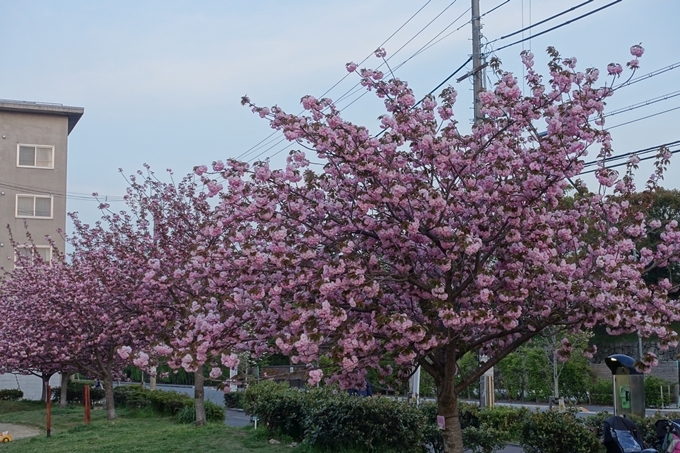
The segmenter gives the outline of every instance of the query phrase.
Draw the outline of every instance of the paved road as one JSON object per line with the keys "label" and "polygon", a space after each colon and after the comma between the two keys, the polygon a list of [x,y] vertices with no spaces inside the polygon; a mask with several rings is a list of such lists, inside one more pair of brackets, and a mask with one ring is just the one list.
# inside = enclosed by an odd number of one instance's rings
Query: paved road
{"label": "paved road", "polygon": [[225,412],[225,424],[229,426],[239,427],[250,426],[251,422],[250,416],[246,415],[243,411],[238,410],[227,409]]}

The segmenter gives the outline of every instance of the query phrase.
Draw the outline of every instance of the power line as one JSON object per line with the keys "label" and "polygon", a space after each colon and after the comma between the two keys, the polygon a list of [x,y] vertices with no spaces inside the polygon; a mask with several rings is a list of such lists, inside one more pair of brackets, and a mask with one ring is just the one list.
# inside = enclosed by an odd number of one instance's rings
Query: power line
{"label": "power line", "polygon": [[[608,157],[604,161],[609,162],[628,158],[634,155],[638,156],[658,151],[661,148],[667,148],[674,147],[680,145],[680,140],[676,140],[674,141],[637,150],[628,152],[614,156]],[[598,160],[591,161],[584,164],[584,168],[594,166],[603,161],[600,159],[596,159]]]}
{"label": "power line", "polygon": [[616,128],[633,123],[639,121],[660,115],[666,113],[680,109],[680,106],[678,106],[673,108],[659,112],[649,115],[642,117],[626,122],[607,128],[609,130]]}
{"label": "power line", "polygon": [[[471,19],[454,30],[437,40],[438,37],[462,18],[466,14],[472,9],[468,8],[441,31],[408,58],[393,68],[396,71],[413,58],[427,50],[456,32],[460,30],[471,22]],[[510,2],[512,0],[506,0],[479,16],[483,17],[491,13]],[[439,88],[462,68],[460,68],[449,76],[433,90],[427,94],[430,95]],[[343,108],[341,111],[345,109],[365,95],[367,93],[363,93]],[[353,93],[349,94],[348,97],[363,89],[363,87],[355,88],[361,84],[357,84],[353,89]],[[416,105],[420,104],[424,99],[423,97]],[[466,65],[471,59],[471,58],[462,65]]]}
{"label": "power line", "polygon": [[[621,2],[623,0],[615,0],[615,1],[582,15],[570,20],[564,22],[558,25],[531,36],[527,37],[506,45],[494,50],[496,52],[521,43],[526,41],[537,37],[550,32],[567,25],[582,19],[612,6],[616,4]],[[495,42],[504,38],[502,37],[490,42]],[[505,36],[511,36],[515,34],[513,34]]]}
{"label": "power line", "polygon": [[[432,0],[427,0],[427,2],[412,15],[394,32],[377,47],[380,48],[388,42],[424,9]],[[279,132],[274,130],[272,133],[256,144],[236,157],[235,159],[238,160],[243,158],[262,147],[267,145],[262,143],[268,140]],[[322,98],[337,86],[351,74],[347,72],[345,75],[328,89],[320,96]],[[361,64],[368,60],[373,54],[371,51],[359,64]],[[304,110],[300,112],[300,114],[304,112]]]}
{"label": "power line", "polygon": [[568,9],[556,14],[536,23],[530,25],[507,35],[502,36],[493,41],[487,44],[490,44],[499,40],[502,40],[515,35],[531,29],[532,28],[552,20],[563,15],[575,10],[590,3],[595,0],[587,0],[587,1]]}
{"label": "power line", "polygon": [[635,104],[612,111],[607,113],[602,116],[607,117],[613,116],[643,107],[679,96],[680,96],[680,90],[670,93]]}
{"label": "power line", "polygon": [[[405,26],[431,2],[431,0],[429,0],[403,24],[382,43],[377,47],[380,48],[385,44],[401,30]],[[348,72],[337,82],[330,88],[320,96],[321,98],[327,94],[334,88],[348,77],[351,74]],[[357,64],[360,65],[367,61],[375,53],[371,52],[360,62]]]}
{"label": "power line", "polygon": [[[405,43],[388,57],[385,61],[376,67],[375,69],[379,69],[383,66],[393,58],[417,37],[422,33],[428,28],[442,15],[452,6],[456,3],[457,0],[453,0],[452,2],[448,4],[445,8],[423,27]],[[337,103],[343,100],[347,96],[349,92],[353,91],[360,83],[359,81],[351,88],[338,98],[335,102]]]}
{"label": "power line", "polygon": [[[48,195],[60,198],[84,201],[101,201],[96,199],[90,194],[79,193],[71,192],[61,192],[32,186],[28,186],[17,184],[13,184],[4,182],[0,182],[0,187],[1,187],[19,192],[24,192],[28,194],[43,195]],[[99,198],[105,198],[111,202],[120,202],[124,201],[124,197],[118,196],[111,196],[103,195]]]}
{"label": "power line", "polygon": [[[680,146],[680,141],[676,141],[668,144],[660,145],[656,147],[649,148],[642,150],[639,152],[631,152],[624,155],[611,158],[605,159],[605,163],[612,160],[617,160],[625,156],[629,156],[642,154],[646,154],[652,151],[658,151],[661,147],[670,148]],[[623,162],[613,165],[609,165],[604,168],[614,168],[626,165],[629,163],[627,162]],[[583,171],[578,175],[582,175],[596,172],[599,169],[592,169],[594,170]],[[640,158],[639,161],[644,161],[656,158],[656,155],[651,156]],[[680,148],[679,150],[670,151],[672,155],[680,152]],[[591,162],[585,165],[591,166],[599,161],[594,161],[596,162]],[[602,162],[601,160],[598,162]]]}
{"label": "power line", "polygon": [[619,87],[626,87],[644,80],[654,77],[658,75],[672,70],[680,67],[680,62],[678,62],[668,66],[637,77],[632,79],[628,82]]}
{"label": "power line", "polygon": [[505,0],[505,1],[493,8],[484,13],[480,16],[480,18],[485,16],[493,12],[503,6],[510,2],[512,0]]}
{"label": "power line", "polygon": [[[442,30],[421,47],[409,57],[394,67],[393,71],[397,70],[403,66],[412,59],[430,48],[447,37],[460,30],[466,25],[470,23],[470,21],[468,21],[459,27],[433,43],[438,37],[452,26],[468,13],[471,8],[469,8],[451,22]],[[350,90],[353,93],[345,94],[349,97],[365,89],[359,82]],[[364,92],[341,109],[341,112],[364,96],[366,92]],[[493,9],[496,9],[511,0],[506,0],[506,2]],[[339,99],[336,104],[341,101]]]}

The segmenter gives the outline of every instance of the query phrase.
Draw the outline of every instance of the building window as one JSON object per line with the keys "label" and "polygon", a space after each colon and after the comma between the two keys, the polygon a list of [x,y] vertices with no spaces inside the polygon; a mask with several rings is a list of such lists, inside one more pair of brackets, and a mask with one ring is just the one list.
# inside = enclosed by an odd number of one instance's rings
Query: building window
{"label": "building window", "polygon": [[[27,258],[31,264],[34,262],[34,258],[38,256],[40,257],[43,263],[50,263],[52,259],[52,248],[49,246],[35,246],[35,248],[27,246],[22,247],[17,247],[15,254],[15,263],[18,261],[20,256]],[[20,267],[18,266],[15,264],[15,267]]]}
{"label": "building window", "polygon": [[16,195],[16,218],[39,218],[52,219],[52,209],[53,201],[52,196],[26,195]]}
{"label": "building window", "polygon": [[48,169],[54,169],[54,147],[52,146],[35,145],[19,144],[17,154],[17,166],[22,167]]}

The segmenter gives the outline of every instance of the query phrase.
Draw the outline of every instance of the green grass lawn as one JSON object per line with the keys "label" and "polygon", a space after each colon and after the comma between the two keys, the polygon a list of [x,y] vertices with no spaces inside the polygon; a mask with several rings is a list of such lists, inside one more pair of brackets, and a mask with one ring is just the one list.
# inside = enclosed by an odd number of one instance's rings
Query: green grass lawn
{"label": "green grass lawn", "polygon": [[64,409],[52,407],[52,435],[49,439],[44,435],[46,427],[46,412],[44,404],[32,402],[14,402],[0,401],[0,422],[21,424],[39,427],[44,432],[41,436],[16,440],[0,446],[0,452],[45,453],[97,453],[137,452],[152,453],[190,452],[195,453],[214,452],[246,453],[251,452],[270,453],[301,451],[286,445],[270,445],[265,431],[258,429],[256,433],[252,428],[233,428],[220,423],[214,423],[201,427],[179,424],[174,418],[162,417],[147,411],[130,412],[125,409],[117,409],[118,419],[107,422],[104,410],[91,410],[91,425],[84,427],[82,406],[74,406]]}

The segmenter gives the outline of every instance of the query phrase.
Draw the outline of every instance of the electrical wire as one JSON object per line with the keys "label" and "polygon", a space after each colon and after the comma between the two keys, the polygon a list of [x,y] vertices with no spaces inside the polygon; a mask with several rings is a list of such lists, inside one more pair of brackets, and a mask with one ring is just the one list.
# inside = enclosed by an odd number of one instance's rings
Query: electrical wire
{"label": "electrical wire", "polygon": [[633,123],[646,119],[653,117],[673,111],[680,109],[680,106],[678,106],[673,108],[642,117],[629,121],[612,126],[607,128],[609,130]]}
{"label": "electrical wire", "polygon": [[502,40],[515,35],[531,29],[532,28],[552,20],[563,15],[575,10],[590,3],[595,0],[587,0],[587,1],[549,17],[543,20],[536,23],[530,25],[507,35],[502,36],[494,40],[489,43],[490,44],[497,41]]}
{"label": "electrical wire", "polygon": [[61,192],[48,189],[40,188],[33,186],[26,186],[4,182],[0,182],[0,187],[16,191],[20,193],[22,192],[33,195],[48,195],[59,198],[83,201],[100,201],[104,198],[109,202],[121,202],[125,201],[123,197],[119,196],[109,196],[105,195],[99,196],[99,200],[95,199],[91,194],[68,192]]}
{"label": "electrical wire", "polygon": [[[661,148],[669,148],[677,146],[680,146],[680,140],[674,140],[676,141],[669,142],[662,144],[649,147],[638,150],[628,152],[614,156],[608,157],[604,160],[607,162],[615,161],[619,160],[626,159],[634,155],[641,156],[653,152],[657,152]],[[591,161],[584,164],[584,168],[595,166],[603,160],[598,158],[597,160]]]}
{"label": "electrical wire", "polygon": [[[388,42],[424,9],[432,0],[427,0],[425,4],[420,8],[411,16],[395,31],[377,47],[382,47]],[[278,130],[273,132],[256,144],[236,157],[236,160],[242,159],[248,155],[256,151],[260,148],[264,146],[263,142],[267,141],[272,137],[277,134]],[[326,95],[348,77],[351,73],[346,73],[345,75],[328,89],[319,97],[322,98]],[[368,60],[374,53],[370,52],[359,64],[361,64]],[[304,110],[300,112],[300,114],[304,112]]]}
{"label": "electrical wire", "polygon": [[[614,168],[626,165],[629,163],[627,162],[624,162],[613,165],[609,165],[604,168]],[[654,156],[650,156],[638,159],[640,160],[638,161],[644,161],[657,158],[655,154]],[[598,169],[594,169],[592,170],[586,171],[582,171],[579,175],[589,174],[598,171]],[[679,152],[680,152],[680,149],[672,151],[669,150],[671,154],[675,154]],[[656,151],[660,148],[655,148]]]}
{"label": "electrical wire", "polygon": [[[399,48],[396,51],[392,52],[390,56],[382,63],[375,68],[376,70],[379,69],[392,59],[402,50],[416,38],[428,28],[452,6],[458,1],[454,0],[445,7],[445,8],[423,27],[405,43]],[[361,82],[357,82],[354,86],[347,91],[337,99],[334,101],[337,103],[343,100],[347,96],[349,92],[353,91]]]}
{"label": "electrical wire", "polygon": [[[564,22],[541,32],[519,40],[501,47],[494,50],[496,52],[503,50],[507,48],[537,37],[555,30],[584,18],[603,10],[623,1],[621,0],[615,0],[615,1],[582,15],[570,20]],[[504,38],[502,37],[490,42],[490,44]],[[515,33],[511,34],[505,36],[511,36]]]}
{"label": "electrical wire", "polygon": [[[450,23],[442,30],[421,47],[409,57],[393,68],[396,70],[400,68],[409,61],[420,54],[428,50],[432,47],[458,31],[472,21],[467,21],[456,29],[443,36],[440,36],[472,9],[469,8]],[[417,36],[428,27],[450,7],[456,2],[451,3],[403,46],[393,53],[387,60],[388,61],[393,57]],[[363,87],[357,83],[334,102],[337,104],[346,99],[363,90]],[[427,94],[430,95],[439,88],[461,70],[472,59],[470,58],[464,64],[445,79],[436,87]],[[482,14],[480,17],[484,17],[510,2],[512,0],[506,0]],[[368,93],[365,91],[339,110],[341,111],[345,110]],[[268,156],[270,158],[275,156],[286,150],[288,146],[283,148]],[[262,156],[264,151],[248,160],[249,163]],[[416,105],[420,104],[425,98],[424,96]],[[365,62],[372,54],[358,64]],[[276,133],[275,131],[270,137]],[[346,75],[342,80],[348,76]],[[382,64],[377,69],[380,68]]]}
{"label": "electrical wire", "polygon": [[670,99],[675,97],[680,96],[680,90],[670,93],[635,104],[612,111],[607,113],[602,116],[604,117],[608,117],[617,115],[623,113],[627,112],[659,102]]}
{"label": "electrical wire", "polygon": [[631,85],[650,78],[654,77],[658,75],[672,70],[680,67],[680,62],[678,62],[668,66],[634,78],[619,87],[627,87]]}

